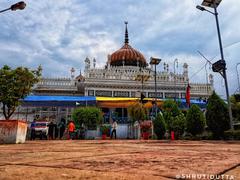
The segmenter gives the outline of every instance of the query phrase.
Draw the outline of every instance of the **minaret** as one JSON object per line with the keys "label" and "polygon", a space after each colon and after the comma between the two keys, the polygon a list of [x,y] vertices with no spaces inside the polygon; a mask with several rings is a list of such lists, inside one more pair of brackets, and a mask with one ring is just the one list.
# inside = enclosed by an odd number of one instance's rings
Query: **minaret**
{"label": "minaret", "polygon": [[188,80],[188,65],[189,64],[185,63],[183,65],[183,73],[185,80]]}
{"label": "minaret", "polygon": [[110,67],[111,55],[109,53],[107,57],[108,59],[107,64],[107,68],[109,71]]}
{"label": "minaret", "polygon": [[209,80],[212,87],[213,89],[214,83],[213,75],[211,73],[209,76]]}
{"label": "minaret", "polygon": [[90,68],[90,59],[87,57],[86,56],[85,63],[85,74]]}
{"label": "minaret", "polygon": [[93,67],[95,70],[96,64],[96,59],[94,57],[93,62]]}
{"label": "minaret", "polygon": [[71,73],[71,79],[73,79],[75,75],[75,69],[72,67],[70,71]]}
{"label": "minaret", "polygon": [[72,67],[70,71],[71,73],[71,84],[74,85],[74,81],[75,73],[75,69]]}

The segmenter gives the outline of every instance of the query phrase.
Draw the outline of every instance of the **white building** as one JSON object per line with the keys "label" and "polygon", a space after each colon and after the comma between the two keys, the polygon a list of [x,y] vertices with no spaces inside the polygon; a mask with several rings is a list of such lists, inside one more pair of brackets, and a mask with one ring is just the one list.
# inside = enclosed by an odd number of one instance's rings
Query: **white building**
{"label": "white building", "polygon": [[[149,65],[148,64],[143,54],[129,45],[127,24],[126,22],[125,37],[125,41],[123,46],[118,50],[107,56],[106,66],[101,68],[96,68],[96,59],[91,60],[87,57],[85,60],[85,64],[84,77],[80,72],[80,76],[74,77],[75,70],[71,68],[71,78],[48,78],[44,77],[36,86],[34,90],[34,94],[41,95],[75,95],[114,97],[139,97],[140,91],[147,97],[155,97],[154,67]],[[169,68],[168,64],[164,63],[164,71],[156,71],[157,98],[185,98],[185,94],[187,85],[189,83],[191,87],[191,99],[203,99],[207,98],[211,95],[213,88],[213,76],[209,74],[209,84],[197,83],[193,83],[189,82],[188,71],[188,65],[184,62],[182,73],[169,72]],[[158,66],[162,66],[161,62]]]}

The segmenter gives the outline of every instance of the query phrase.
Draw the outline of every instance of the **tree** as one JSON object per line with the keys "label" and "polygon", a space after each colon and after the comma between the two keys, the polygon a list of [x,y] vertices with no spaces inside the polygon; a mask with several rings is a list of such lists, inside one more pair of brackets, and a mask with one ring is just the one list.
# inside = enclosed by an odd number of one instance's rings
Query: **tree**
{"label": "tree", "polygon": [[156,118],[153,122],[154,127],[154,131],[158,139],[162,139],[163,138],[166,131],[166,124],[164,120],[163,115],[160,113],[158,113]]}
{"label": "tree", "polygon": [[167,100],[165,101],[164,102],[162,107],[163,109],[163,116],[167,126],[167,128],[170,132],[172,129],[172,123],[175,117],[179,115],[181,113],[176,103],[172,100]]}
{"label": "tree", "polygon": [[200,108],[196,105],[192,105],[188,111],[187,113],[186,120],[186,131],[190,133],[195,136],[195,135],[200,134],[204,131],[204,128],[206,123],[205,118]]}
{"label": "tree", "polygon": [[101,124],[103,119],[102,113],[100,109],[95,107],[81,107],[83,108],[78,108],[74,109],[73,114],[72,112],[72,117],[75,123],[77,128],[80,128],[82,125],[83,123],[89,129],[96,129],[97,125]]}
{"label": "tree", "polygon": [[38,82],[41,75],[41,67],[39,66],[37,70],[32,70],[32,71],[25,67],[18,67],[15,69],[11,69],[9,66],[5,65],[0,70],[0,101],[2,104],[3,114],[6,120],[10,119],[11,115],[15,112],[16,108],[16,107],[20,105],[20,101],[19,100],[24,98],[25,97],[30,93],[32,88],[34,84]]}
{"label": "tree", "polygon": [[145,108],[144,108],[142,103],[136,102],[138,103],[135,103],[132,105],[128,107],[128,113],[132,120],[132,124],[133,123],[136,121],[140,122],[141,121],[147,118],[146,117],[147,112]]}
{"label": "tree", "polygon": [[232,95],[230,98],[232,110],[234,120],[236,121],[240,121],[240,94],[234,94],[236,95]]}
{"label": "tree", "polygon": [[183,134],[185,129],[185,125],[186,119],[183,113],[180,113],[180,114],[174,117],[172,117],[172,123],[171,121],[170,131],[174,131],[175,133],[176,138],[177,138]]}
{"label": "tree", "polygon": [[228,130],[230,127],[229,120],[228,109],[226,104],[214,91],[213,94],[209,97],[207,106],[206,119],[207,124],[208,128],[212,131],[213,135],[213,137],[218,139],[224,136],[224,131]]}

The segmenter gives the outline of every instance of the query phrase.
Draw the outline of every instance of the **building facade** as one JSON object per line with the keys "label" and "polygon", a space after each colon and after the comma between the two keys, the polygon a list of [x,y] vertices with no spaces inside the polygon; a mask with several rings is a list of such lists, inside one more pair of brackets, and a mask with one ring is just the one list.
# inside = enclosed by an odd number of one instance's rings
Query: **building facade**
{"label": "building facade", "polygon": [[[125,37],[124,45],[118,50],[109,55],[108,54],[106,65],[101,68],[96,68],[96,59],[89,60],[88,56],[85,60],[84,76],[80,73],[76,78],[74,75],[74,68],[71,69],[71,78],[42,78],[40,82],[34,88],[33,93],[37,95],[57,95],[88,96],[111,97],[140,97],[141,93],[146,97],[155,98],[155,74],[154,67],[147,62],[143,54],[130,46],[129,42],[127,24],[126,22]],[[209,75],[209,83],[190,83],[188,75],[188,64],[184,63],[182,73],[170,72],[168,64],[164,63],[164,71],[156,71],[156,87],[157,91],[156,96],[161,99],[172,98],[185,98],[186,88],[189,82],[191,87],[191,99],[207,99],[211,94],[213,90],[213,76]]]}

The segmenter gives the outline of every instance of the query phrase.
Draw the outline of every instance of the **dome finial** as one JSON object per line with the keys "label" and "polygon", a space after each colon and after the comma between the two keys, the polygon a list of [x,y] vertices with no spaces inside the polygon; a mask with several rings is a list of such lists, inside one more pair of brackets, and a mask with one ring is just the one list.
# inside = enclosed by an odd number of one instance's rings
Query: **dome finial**
{"label": "dome finial", "polygon": [[129,40],[128,35],[128,31],[127,26],[128,22],[126,20],[125,22],[125,26],[126,24],[125,31],[125,44],[128,44]]}

